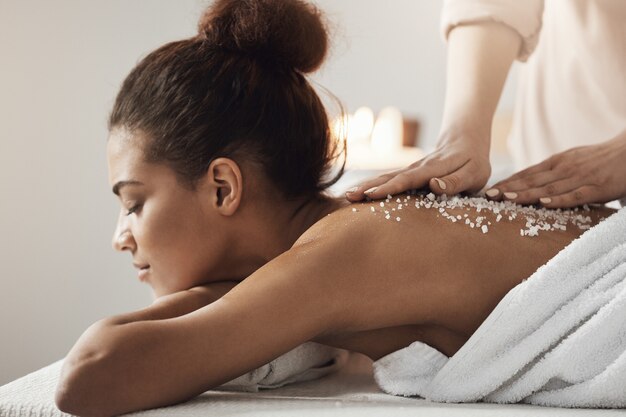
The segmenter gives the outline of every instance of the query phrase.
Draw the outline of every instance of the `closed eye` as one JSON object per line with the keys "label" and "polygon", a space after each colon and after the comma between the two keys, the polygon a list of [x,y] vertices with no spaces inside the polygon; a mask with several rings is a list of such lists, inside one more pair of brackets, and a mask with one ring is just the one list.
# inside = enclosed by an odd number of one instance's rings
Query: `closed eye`
{"label": "closed eye", "polygon": [[141,205],[140,204],[136,204],[136,205],[132,207],[127,211],[126,216],[128,216],[132,214],[137,212],[141,207]]}

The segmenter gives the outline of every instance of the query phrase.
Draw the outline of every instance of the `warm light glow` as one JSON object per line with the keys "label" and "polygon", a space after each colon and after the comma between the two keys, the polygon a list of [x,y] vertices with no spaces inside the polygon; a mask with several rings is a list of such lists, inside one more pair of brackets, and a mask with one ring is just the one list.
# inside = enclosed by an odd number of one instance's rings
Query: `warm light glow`
{"label": "warm light glow", "polygon": [[349,127],[350,123],[351,115],[347,114],[342,115],[344,116],[338,116],[333,120],[332,125],[332,131],[334,136],[337,140],[341,141],[348,136]]}
{"label": "warm light glow", "polygon": [[353,114],[345,114],[342,116],[338,116],[333,120],[332,127],[335,137],[341,139],[346,138],[349,146],[362,145],[368,146],[374,123],[374,113],[369,107],[361,107]]}
{"label": "warm light glow", "polygon": [[374,114],[371,108],[366,107],[362,107],[356,110],[356,111],[349,121],[348,134],[348,141],[350,144],[354,144],[358,143],[365,144],[369,142],[374,124]]}
{"label": "warm light glow", "polygon": [[379,114],[374,126],[371,137],[371,146],[376,152],[391,153],[396,152],[402,149],[403,127],[403,118],[401,113],[396,107],[385,107]]}

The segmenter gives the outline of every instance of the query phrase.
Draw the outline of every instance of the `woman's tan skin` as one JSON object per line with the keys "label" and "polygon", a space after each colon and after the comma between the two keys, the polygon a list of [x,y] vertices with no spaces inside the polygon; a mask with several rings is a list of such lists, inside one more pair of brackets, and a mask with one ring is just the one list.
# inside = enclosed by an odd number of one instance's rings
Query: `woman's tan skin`
{"label": "woman's tan skin", "polygon": [[[404,207],[399,221],[385,219],[381,212],[373,213],[370,208],[380,209],[378,201],[348,205],[342,198],[287,202],[267,197],[273,188],[259,169],[224,158],[215,159],[196,190],[185,189],[168,166],[143,162],[140,135],[114,131],[109,139],[108,154],[111,185],[134,179],[144,185],[118,188],[123,209],[114,238],[115,249],[129,251],[137,263],[151,265],[145,277],[158,299],[145,309],[104,319],[89,327],[66,357],[56,397],[57,404],[62,411],[85,416],[108,416],[174,404],[189,399],[264,364],[309,340],[361,352],[375,360],[419,339],[450,356],[461,347],[509,290],[520,283],[582,232],[571,225],[565,232],[545,232],[533,238],[518,235],[525,219],[495,224],[487,234],[440,218],[437,211]],[[594,222],[611,211],[593,212]],[[465,213],[461,207],[450,212]]]}

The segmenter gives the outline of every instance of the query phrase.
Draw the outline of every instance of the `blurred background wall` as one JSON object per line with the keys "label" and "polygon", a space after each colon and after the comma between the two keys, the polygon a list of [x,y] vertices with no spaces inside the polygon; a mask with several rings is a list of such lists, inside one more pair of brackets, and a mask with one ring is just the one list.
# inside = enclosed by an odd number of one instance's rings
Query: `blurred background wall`
{"label": "blurred background wall", "polygon": [[[149,289],[138,282],[128,254],[113,253],[110,243],[119,206],[108,185],[105,154],[107,116],[122,79],[142,56],[166,42],[193,35],[198,17],[208,2],[199,0],[121,0],[95,1],[73,0],[0,0],[0,385],[62,358],[81,334],[92,323],[103,317],[144,307],[152,301]],[[377,111],[392,104],[405,114],[420,119],[422,144],[433,146],[439,126],[445,86],[445,48],[438,29],[440,2],[407,0],[316,0],[333,24],[333,47],[326,65],[311,78],[340,97],[349,112],[365,104]],[[512,107],[513,91],[511,79],[499,106],[504,112]]]}

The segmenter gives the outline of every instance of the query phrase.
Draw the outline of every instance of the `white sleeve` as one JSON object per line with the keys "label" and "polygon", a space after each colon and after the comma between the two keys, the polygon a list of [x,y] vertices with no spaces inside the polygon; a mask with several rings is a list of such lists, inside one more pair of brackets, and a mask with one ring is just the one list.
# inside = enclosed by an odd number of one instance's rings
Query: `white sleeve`
{"label": "white sleeve", "polygon": [[489,21],[493,21],[505,24],[514,30],[521,36],[523,41],[517,59],[525,62],[537,45],[542,25],[542,17],[544,6],[544,0],[445,0],[441,17],[441,32],[446,41],[450,31],[456,26],[462,24],[468,24]]}

